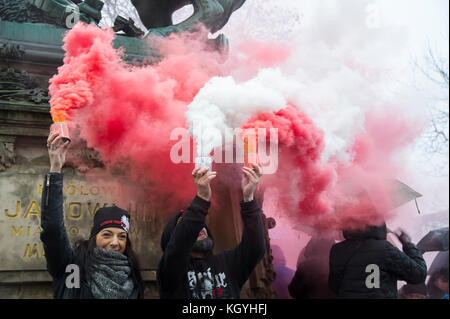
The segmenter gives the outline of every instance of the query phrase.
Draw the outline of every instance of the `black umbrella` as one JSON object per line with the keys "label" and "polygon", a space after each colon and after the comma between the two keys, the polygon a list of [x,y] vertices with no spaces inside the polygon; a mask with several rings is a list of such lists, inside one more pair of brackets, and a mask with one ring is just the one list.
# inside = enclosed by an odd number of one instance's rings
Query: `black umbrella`
{"label": "black umbrella", "polygon": [[431,231],[420,240],[417,246],[422,253],[426,252],[435,251],[445,251],[449,249],[449,227],[445,227]]}
{"label": "black umbrella", "polygon": [[440,251],[434,259],[428,270],[428,274],[430,275],[437,271],[438,271],[443,268],[447,270],[448,273],[449,265],[449,252],[448,250],[446,251]]}

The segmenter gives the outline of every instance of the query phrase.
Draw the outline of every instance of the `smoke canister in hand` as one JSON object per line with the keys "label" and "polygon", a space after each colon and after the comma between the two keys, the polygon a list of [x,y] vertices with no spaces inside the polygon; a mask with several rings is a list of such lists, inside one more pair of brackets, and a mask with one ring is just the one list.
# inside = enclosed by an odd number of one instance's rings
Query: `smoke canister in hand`
{"label": "smoke canister in hand", "polygon": [[207,167],[211,173],[212,169],[212,158],[208,156],[203,156],[205,157],[196,157],[195,160],[195,167]]}
{"label": "smoke canister in hand", "polygon": [[65,122],[56,122],[51,125],[50,130],[51,133],[55,132],[59,132],[60,135],[64,143],[68,141],[69,142],[71,141],[69,133],[69,129],[67,123]]}
{"label": "smoke canister in hand", "polygon": [[256,134],[254,130],[248,130],[245,135],[244,138],[244,166],[246,167],[253,168],[251,164],[257,164],[259,165],[258,161],[257,152],[257,138]]}

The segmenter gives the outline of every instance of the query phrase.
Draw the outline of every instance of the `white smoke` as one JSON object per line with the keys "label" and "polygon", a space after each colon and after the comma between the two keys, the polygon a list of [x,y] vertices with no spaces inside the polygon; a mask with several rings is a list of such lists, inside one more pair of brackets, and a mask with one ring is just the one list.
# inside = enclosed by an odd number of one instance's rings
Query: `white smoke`
{"label": "white smoke", "polygon": [[[245,82],[237,83],[233,77],[215,77],[211,79],[197,95],[194,100],[188,107],[186,114],[187,122],[191,133],[202,145],[201,156],[207,156],[214,148],[222,145],[222,139],[213,134],[205,134],[205,131],[218,131],[224,135],[225,130],[239,128],[250,118],[261,112],[265,112],[270,113],[275,112],[287,106],[289,98],[301,89],[301,84],[296,82],[295,79],[289,79],[284,76],[279,69],[262,69],[255,78]],[[202,130],[195,132],[193,127],[197,123],[202,124]]]}
{"label": "white smoke", "polygon": [[[267,30],[269,39],[278,38],[270,35],[286,35],[285,43],[291,50],[290,58],[273,68],[260,70],[257,75],[247,81],[239,82],[241,72],[247,68],[245,64],[230,66],[230,77],[217,77],[210,80],[195,98],[186,114],[188,125],[197,140],[203,139],[204,152],[209,153],[214,148],[221,145],[222,139],[196,136],[192,129],[194,120],[200,122],[205,127],[222,132],[227,128],[238,128],[252,117],[261,112],[275,112],[291,104],[307,114],[325,134],[325,150],[323,154],[324,161],[334,158],[343,161],[348,160],[348,149],[353,143],[354,137],[364,129],[364,115],[366,110],[384,106],[387,103],[398,102],[396,75],[404,57],[403,47],[405,35],[401,28],[389,28],[373,27],[370,23],[370,13],[366,10],[371,1],[339,1],[328,7],[323,1],[317,6],[314,18],[308,23],[301,24],[298,15],[284,15],[291,18],[292,31],[288,33],[284,25],[266,25],[268,16],[256,17],[251,13],[260,12],[261,1],[248,2],[243,8],[243,12],[239,17],[239,10],[230,22],[230,30],[234,30],[233,21],[245,35],[261,38],[261,28],[256,31],[248,28],[246,22],[238,20],[244,18],[252,21],[252,24],[265,25]],[[237,56],[245,53],[235,52],[243,38],[242,33],[237,37],[235,33],[228,34],[233,45],[231,54]],[[268,12],[277,15],[275,10]]]}

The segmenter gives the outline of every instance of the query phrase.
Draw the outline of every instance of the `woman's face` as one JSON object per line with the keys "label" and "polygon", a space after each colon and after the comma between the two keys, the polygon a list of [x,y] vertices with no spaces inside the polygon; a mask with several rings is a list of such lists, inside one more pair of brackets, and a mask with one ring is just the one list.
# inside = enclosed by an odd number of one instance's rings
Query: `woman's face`
{"label": "woman's face", "polygon": [[125,250],[127,242],[127,233],[123,229],[115,227],[108,227],[110,228],[105,228],[100,231],[96,236],[96,247],[112,250],[119,252],[123,254]]}

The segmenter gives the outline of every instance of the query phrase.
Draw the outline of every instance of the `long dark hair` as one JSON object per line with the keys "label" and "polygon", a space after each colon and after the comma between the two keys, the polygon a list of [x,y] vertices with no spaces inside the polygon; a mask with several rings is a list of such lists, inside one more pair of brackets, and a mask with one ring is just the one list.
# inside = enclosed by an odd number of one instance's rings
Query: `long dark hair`
{"label": "long dark hair", "polygon": [[[80,240],[75,243],[75,253],[76,263],[80,268],[80,281],[86,283],[91,279],[91,269],[93,252],[96,247],[96,236],[92,236],[89,240]],[[124,253],[128,258],[131,270],[131,275],[134,283],[138,289],[138,299],[143,299],[144,295],[144,283],[141,275],[140,268],[140,264],[137,255],[132,248],[132,244],[128,236]],[[79,288],[77,292],[79,294]]]}

